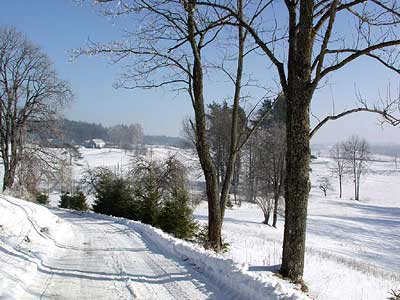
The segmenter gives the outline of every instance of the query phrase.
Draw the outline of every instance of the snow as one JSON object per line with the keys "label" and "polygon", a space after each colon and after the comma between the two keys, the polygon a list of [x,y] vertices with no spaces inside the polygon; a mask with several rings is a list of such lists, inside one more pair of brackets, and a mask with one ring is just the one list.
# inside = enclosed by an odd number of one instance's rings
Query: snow
{"label": "snow", "polygon": [[[90,213],[82,213],[57,209],[48,210],[47,208],[10,197],[2,196],[0,200],[0,207],[8,218],[3,219],[0,248],[0,267],[1,271],[0,284],[0,299],[170,299],[189,299],[193,300],[214,299],[270,299],[295,300],[308,299],[305,295],[291,288],[278,279],[257,277],[248,274],[244,266],[239,266],[231,260],[224,259],[193,244],[173,238],[159,230],[147,225],[121,218],[116,218]],[[42,233],[43,225],[49,230]],[[29,237],[29,242],[23,242],[25,237]],[[18,218],[9,217],[15,214]]]}
{"label": "snow", "polygon": [[[310,195],[307,231],[305,269],[304,279],[310,290],[309,294],[311,298],[321,300],[367,300],[388,299],[390,289],[400,288],[400,202],[398,196],[400,192],[400,168],[396,169],[393,158],[379,155],[376,160],[369,163],[369,172],[361,180],[361,201],[352,200],[353,196],[352,179],[347,175],[343,185],[344,195],[342,199],[338,199],[338,184],[329,167],[331,160],[327,157],[321,157],[313,161],[311,174],[313,185]],[[196,274],[196,279],[203,284],[208,292],[215,293],[214,286],[218,290],[230,290],[220,299],[232,299],[234,295],[242,295],[242,299],[257,299],[256,295],[258,290],[274,299],[294,299],[305,296],[298,292],[298,287],[281,280],[274,275],[273,271],[278,269],[281,260],[283,229],[283,219],[279,217],[277,229],[261,224],[263,217],[261,210],[253,204],[243,203],[242,207],[227,210],[223,230],[224,240],[230,244],[229,251],[220,256],[216,256],[198,246],[175,239],[146,225],[119,219],[113,219],[112,223],[121,230],[129,229],[130,240],[139,235],[143,243],[153,248],[145,251],[157,251],[166,257],[170,258],[187,272]],[[127,168],[130,162],[129,153],[116,149],[83,149],[83,158],[74,169],[75,178],[79,178],[85,165],[93,166],[108,166],[118,168]],[[0,252],[0,266],[1,270],[0,291],[4,291],[3,286],[17,288],[23,292],[23,283],[28,282],[30,269],[19,262],[13,262],[17,267],[3,266],[5,259]],[[168,147],[153,147],[148,155],[155,159],[175,155],[191,168],[191,180],[201,184],[202,178],[198,163],[191,151]],[[70,218],[66,220],[53,211],[43,219],[53,223],[48,226],[54,239],[63,241],[64,235],[57,236],[57,232],[63,232],[65,226],[72,226]],[[25,220],[12,234],[4,235],[5,230],[1,229],[1,247],[10,252],[30,225]],[[48,240],[39,240],[38,245],[28,245],[35,254],[47,258],[55,252]],[[0,224],[12,223],[24,218],[17,208],[0,201],[0,209],[12,209],[5,222],[2,215]],[[333,187],[326,198],[316,185],[317,181],[322,176],[328,176],[331,180]],[[207,205],[204,200],[196,209],[195,216],[199,222],[205,223],[207,219]],[[52,204],[56,205],[59,200],[59,195],[52,195]],[[135,291],[135,283],[129,282],[120,290],[128,289],[132,285]],[[83,238],[77,229],[67,233]],[[116,262],[106,261],[109,266],[121,264],[119,257]],[[13,241],[5,243],[12,235],[16,236]],[[43,208],[35,208],[39,217]],[[85,218],[91,218],[92,214],[85,214]],[[142,289],[136,285],[138,295]],[[12,280],[4,274],[20,280]],[[57,217],[62,223],[56,223]],[[125,239],[122,243],[130,244]],[[63,243],[67,243],[67,236]]]}
{"label": "snow", "polygon": [[[329,171],[329,158],[321,158],[311,163],[313,187],[311,191],[308,210],[305,270],[304,279],[310,290],[310,295],[316,299],[342,300],[340,299],[356,300],[360,299],[367,300],[386,299],[391,289],[400,288],[400,202],[397,196],[400,192],[400,170],[396,170],[390,161],[370,162],[370,172],[361,181],[361,201],[351,200],[353,189],[351,179],[347,178],[343,187],[344,199],[337,199],[338,190],[336,180]],[[255,270],[267,269],[265,266],[280,265],[283,239],[283,219],[279,219],[277,229],[261,224],[263,217],[261,210],[249,203],[238,209],[227,210],[223,231],[226,241],[231,245],[230,250],[225,256],[239,263],[245,263]],[[322,176],[330,176],[335,190],[328,192],[326,199],[316,185],[317,179]],[[207,219],[207,207],[204,203],[196,209],[196,218],[203,222]]]}
{"label": "snow", "polygon": [[247,264],[237,264],[234,260],[225,258],[210,251],[205,250],[203,247],[174,238],[158,229],[155,229],[148,225],[130,221],[129,223],[139,232],[140,232],[155,244],[157,244],[172,255],[180,257],[193,264],[201,271],[221,286],[225,287],[227,291],[230,291],[229,298],[261,300],[296,299],[310,299],[299,291],[296,290],[297,287],[282,280],[275,276],[273,276],[271,272],[267,274],[255,274],[250,272]]}
{"label": "snow", "polygon": [[43,267],[43,260],[52,255],[55,251],[55,241],[61,241],[70,237],[70,225],[48,211],[47,208],[7,196],[1,196],[0,201],[0,211],[2,212],[0,224],[0,299],[25,299],[22,295],[29,293],[30,287],[37,285],[35,277],[38,270]]}
{"label": "snow", "polygon": [[[400,167],[396,169],[394,158],[377,154],[369,164],[369,171],[361,180],[360,201],[353,200],[353,183],[350,176],[346,176],[343,185],[343,199],[338,198],[338,181],[331,172],[330,167],[331,160],[326,156],[313,160],[311,166],[312,170],[311,175],[313,186],[310,194],[304,279],[310,290],[310,294],[314,299],[343,300],[367,300],[386,299],[391,289],[400,288],[400,201],[396,195],[400,195]],[[224,258],[233,260],[239,265],[249,265],[249,272],[262,276],[272,276],[270,270],[278,268],[281,260],[283,233],[283,221],[280,217],[277,229],[261,224],[263,217],[261,210],[255,204],[245,203],[242,207],[227,211],[223,231],[225,239],[230,245],[230,250],[224,254]],[[203,177],[199,175],[199,167],[194,155],[187,150],[172,148],[155,147],[152,152],[154,158],[162,158],[172,153],[180,156],[193,171],[192,180],[202,181]],[[333,188],[325,199],[317,186],[317,179],[327,175],[331,180]],[[207,205],[204,200],[195,212],[198,221],[205,223],[207,219]],[[111,165],[112,159],[105,156],[103,163]],[[94,162],[90,155],[84,155],[90,165]],[[328,151],[321,155],[329,155]]]}

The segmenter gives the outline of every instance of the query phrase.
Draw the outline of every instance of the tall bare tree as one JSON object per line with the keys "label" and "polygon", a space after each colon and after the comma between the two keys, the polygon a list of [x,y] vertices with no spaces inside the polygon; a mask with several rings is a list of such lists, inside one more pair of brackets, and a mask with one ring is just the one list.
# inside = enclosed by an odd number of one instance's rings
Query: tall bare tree
{"label": "tall bare tree", "polygon": [[[275,228],[277,224],[279,201],[284,192],[285,164],[285,155],[286,151],[285,128],[284,124],[277,122],[273,123],[270,123],[268,128],[264,127],[258,130],[254,137],[255,143],[255,165],[258,182],[258,189],[261,189],[264,198],[268,198],[267,214],[265,216],[267,225],[271,211],[273,216],[272,225]],[[266,200],[262,200],[261,205],[260,204],[260,198],[256,202],[263,207]]]}
{"label": "tall bare tree", "polygon": [[331,148],[330,152],[330,155],[333,161],[333,163],[331,167],[331,169],[334,175],[337,176],[339,183],[339,198],[342,198],[342,185],[343,177],[345,174],[347,165],[347,161],[344,154],[343,144],[341,143],[337,143]]}
{"label": "tall bare tree", "polygon": [[[398,101],[393,99],[371,106],[363,101],[360,106],[344,111],[338,114],[334,113],[325,117],[312,129],[310,125],[310,113],[311,101],[316,90],[329,75],[363,57],[374,60],[389,70],[399,74],[399,33],[397,27],[400,22],[400,10],[397,0],[372,1],[355,0],[285,0],[283,4],[275,0],[266,1],[262,0],[248,1],[243,14],[239,15],[233,1],[225,0],[201,0],[196,2],[198,6],[206,6],[233,15],[237,21],[229,24],[243,26],[252,37],[255,43],[269,63],[274,66],[278,80],[287,101],[287,147],[286,160],[287,166],[285,200],[285,227],[281,271],[282,275],[300,282],[303,276],[308,198],[310,187],[309,169],[310,157],[310,138],[327,122],[361,111],[379,114],[387,122],[393,125],[398,125],[400,121],[394,114]],[[354,27],[344,31],[339,27],[345,22],[354,21]],[[281,10],[278,18],[274,10],[269,8],[272,1]]]}
{"label": "tall bare tree", "polygon": [[[194,120],[191,124],[195,140],[195,145],[206,182],[206,191],[208,202],[208,231],[209,247],[219,251],[222,247],[221,232],[225,209],[229,194],[236,161],[239,152],[257,128],[257,123],[251,130],[244,132],[239,131],[239,118],[243,71],[245,52],[246,31],[242,26],[238,26],[234,31],[237,48],[233,65],[234,70],[233,74],[220,67],[229,78],[233,85],[232,106],[232,114],[230,128],[230,133],[229,153],[222,182],[219,182],[217,168],[211,156],[210,144],[207,137],[207,126],[204,90],[204,79],[205,71],[209,65],[205,57],[206,50],[211,47],[227,27],[223,26],[232,18],[230,13],[220,13],[212,8],[197,5],[197,1],[185,0],[181,1],[171,0],[164,1],[158,0],[123,1],[103,0],[98,0],[103,6],[105,13],[115,15],[128,14],[134,17],[133,21],[137,24],[138,31],[128,33],[129,38],[121,42],[113,42],[107,45],[95,43],[91,43],[88,49],[79,49],[77,54],[104,54],[112,56],[114,62],[127,61],[126,68],[116,86],[127,88],[142,88],[146,89],[172,86],[174,90],[187,92],[192,104],[194,112]],[[242,0],[237,0],[235,13],[240,16],[243,8]]]}
{"label": "tall bare tree", "polygon": [[16,170],[26,148],[36,149],[37,135],[38,131],[50,126],[64,104],[72,98],[72,92],[67,83],[59,79],[48,57],[41,51],[39,47],[30,42],[23,34],[18,32],[14,28],[0,27],[0,34],[0,150],[4,168],[3,189],[11,188],[14,182]]}
{"label": "tall bare tree", "polygon": [[350,169],[353,176],[354,188],[354,199],[359,201],[360,189],[360,183],[361,175],[367,171],[367,164],[370,157],[370,152],[368,143],[365,139],[354,135],[352,136],[343,143],[343,149],[344,155],[348,163]]}

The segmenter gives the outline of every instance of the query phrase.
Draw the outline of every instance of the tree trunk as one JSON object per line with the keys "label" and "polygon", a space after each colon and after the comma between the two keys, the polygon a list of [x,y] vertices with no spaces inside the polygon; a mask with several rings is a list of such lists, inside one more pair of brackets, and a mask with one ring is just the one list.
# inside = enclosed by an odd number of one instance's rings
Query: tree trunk
{"label": "tree trunk", "polygon": [[208,243],[207,247],[219,251],[222,246],[222,221],[220,207],[219,197],[218,182],[217,178],[213,178],[208,175],[206,181],[206,186],[208,202]]}
{"label": "tree trunk", "polygon": [[340,174],[339,177],[339,198],[342,198],[342,178]]}
{"label": "tree trunk", "polygon": [[263,224],[268,225],[269,223],[270,215],[270,211],[266,212],[264,212],[264,219]]}
{"label": "tree trunk", "polygon": [[357,200],[358,202],[359,198],[359,190],[360,182],[360,178],[357,178],[355,181],[355,200]]}
{"label": "tree trunk", "polygon": [[[301,280],[303,273],[306,230],[307,209],[309,189],[309,165],[310,157],[309,134],[309,106],[297,97],[291,99],[288,96],[287,127],[287,147],[286,162],[287,164],[285,202],[285,222],[283,251],[281,271],[282,275],[293,280]],[[307,99],[307,95],[302,97]]]}
{"label": "tree trunk", "polygon": [[217,173],[218,171],[212,160],[210,152],[210,147],[207,141],[207,132],[205,111],[203,94],[203,69],[201,55],[196,39],[196,27],[194,15],[195,7],[195,2],[190,2],[186,8],[188,15],[188,37],[193,53],[193,68],[192,72],[193,76],[192,91],[191,97],[195,115],[195,125],[196,147],[202,169],[205,177],[207,198],[208,202],[208,247],[219,251],[222,246],[221,233],[222,225],[221,208],[219,196],[219,182]]}
{"label": "tree trunk", "polygon": [[14,183],[15,177],[15,171],[16,171],[14,167],[10,167],[12,168],[4,168],[3,185],[3,192],[7,189],[13,188],[12,187]]}
{"label": "tree trunk", "polygon": [[288,65],[288,75],[287,86],[283,88],[287,99],[287,141],[286,163],[285,202],[285,225],[281,271],[282,275],[294,281],[301,281],[303,276],[306,232],[308,197],[310,189],[309,174],[310,152],[310,104],[315,87],[311,82],[311,76],[312,70],[311,66],[314,34],[313,27],[314,2],[310,0],[300,0],[298,25],[296,21],[297,17],[296,5],[289,4],[289,42]]}
{"label": "tree trunk", "polygon": [[254,196],[254,186],[253,167],[253,161],[252,146],[253,145],[249,144],[249,153],[248,155],[249,157],[248,181],[247,202],[253,202],[254,204],[253,198],[254,200],[253,194]]}
{"label": "tree trunk", "polygon": [[276,228],[277,226],[278,212],[279,196],[280,195],[275,195],[274,199],[274,203],[273,218],[273,222],[272,226]]}

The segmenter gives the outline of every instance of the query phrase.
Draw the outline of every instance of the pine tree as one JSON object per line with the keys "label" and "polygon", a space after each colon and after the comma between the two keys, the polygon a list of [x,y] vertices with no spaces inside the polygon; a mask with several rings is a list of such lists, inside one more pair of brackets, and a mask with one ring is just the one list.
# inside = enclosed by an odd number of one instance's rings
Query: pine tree
{"label": "pine tree", "polygon": [[173,235],[178,238],[185,239],[191,239],[195,234],[198,228],[197,223],[193,221],[192,210],[189,205],[189,199],[188,192],[182,189],[176,192],[176,197],[166,201],[163,206],[160,213],[159,220],[159,225],[161,229]]}

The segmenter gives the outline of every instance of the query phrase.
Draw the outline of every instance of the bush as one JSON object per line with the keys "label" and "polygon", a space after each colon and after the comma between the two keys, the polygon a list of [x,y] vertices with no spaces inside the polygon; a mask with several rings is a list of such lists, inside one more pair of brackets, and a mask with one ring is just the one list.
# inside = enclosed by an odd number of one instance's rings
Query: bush
{"label": "bush", "polygon": [[62,208],[74,209],[75,210],[84,211],[88,210],[88,206],[86,202],[86,198],[82,191],[76,191],[72,196],[68,193],[63,192],[60,197],[61,201],[60,199],[59,207]]}
{"label": "bush", "polygon": [[88,206],[86,202],[86,198],[82,191],[78,191],[72,196],[71,203],[71,209],[79,210],[80,211],[84,211],[88,210]]}
{"label": "bush", "polygon": [[154,226],[159,227],[158,222],[158,218],[160,207],[160,203],[161,195],[153,184],[149,183],[144,186],[138,186],[135,191],[135,204],[134,206],[137,210],[137,219],[142,222]]}
{"label": "bush", "polygon": [[185,239],[192,239],[198,229],[197,223],[193,220],[192,211],[189,205],[189,198],[188,194],[186,190],[181,190],[177,192],[176,198],[166,201],[163,206],[160,212],[158,220],[159,225],[161,229],[173,235],[178,238]]}
{"label": "bush", "polygon": [[183,165],[174,158],[170,158],[165,161],[149,161],[138,157],[135,166],[130,173],[132,177],[123,177],[123,175],[114,173],[108,169],[100,168],[88,170],[84,178],[84,184],[90,189],[95,191],[95,200],[93,206],[94,212],[136,220],[159,228],[179,238],[187,239],[191,239],[194,235],[197,229],[197,225],[193,220],[188,194],[186,186],[187,178]]}
{"label": "bush", "polygon": [[47,194],[43,193],[37,193],[36,196],[36,202],[43,205],[47,205],[49,202],[49,198]]}
{"label": "bush", "polygon": [[59,207],[62,208],[70,208],[70,201],[71,197],[69,193],[67,192],[62,192],[61,197],[60,195],[60,200]]}
{"label": "bush", "polygon": [[106,174],[101,176],[97,184],[94,203],[92,207],[95,212],[118,217],[123,217],[131,219],[137,219],[137,215],[134,208],[133,201],[133,191],[130,182],[126,179],[118,177],[115,175]]}

